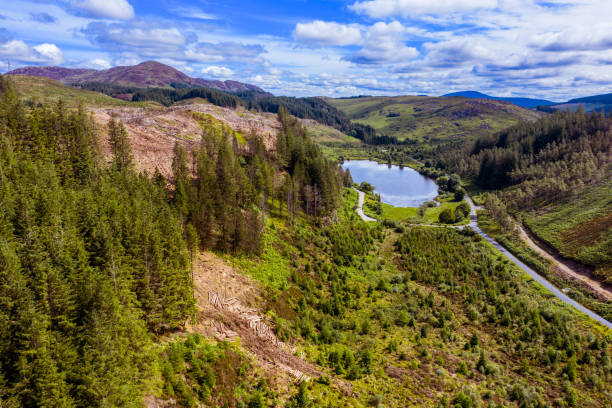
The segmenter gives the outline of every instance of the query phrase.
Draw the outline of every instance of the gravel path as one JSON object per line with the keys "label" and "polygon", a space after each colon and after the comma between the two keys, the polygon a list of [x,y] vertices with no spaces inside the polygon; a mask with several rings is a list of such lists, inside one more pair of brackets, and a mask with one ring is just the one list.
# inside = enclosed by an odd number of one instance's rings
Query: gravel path
{"label": "gravel path", "polygon": [[359,196],[357,208],[357,213],[362,219],[363,220],[367,222],[377,221],[377,220],[366,215],[363,211],[363,206],[365,198],[365,193],[359,190],[355,189],[356,190]]}

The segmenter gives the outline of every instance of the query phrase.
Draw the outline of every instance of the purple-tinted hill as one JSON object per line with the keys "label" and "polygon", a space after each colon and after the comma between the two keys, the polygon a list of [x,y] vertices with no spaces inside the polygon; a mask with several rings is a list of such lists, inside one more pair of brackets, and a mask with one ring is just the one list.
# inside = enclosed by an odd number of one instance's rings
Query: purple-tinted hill
{"label": "purple-tinted hill", "polygon": [[265,94],[264,90],[254,85],[229,80],[225,81],[211,80],[199,78],[193,78],[167,65],[154,61],[147,61],[134,66],[125,66],[115,67],[105,70],[83,69],[76,69],[52,66],[48,67],[36,67],[32,66],[15,69],[7,74],[45,77],[61,81],[67,84],[81,84],[95,82],[116,85],[136,87],[174,87],[199,86],[216,89],[227,92],[245,92],[250,91]]}

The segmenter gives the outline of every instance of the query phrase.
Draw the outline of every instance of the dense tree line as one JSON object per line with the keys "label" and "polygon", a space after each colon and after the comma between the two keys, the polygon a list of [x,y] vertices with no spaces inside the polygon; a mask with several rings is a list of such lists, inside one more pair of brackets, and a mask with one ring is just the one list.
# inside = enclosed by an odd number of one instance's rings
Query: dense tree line
{"label": "dense tree line", "polygon": [[201,98],[206,100],[215,105],[223,107],[235,108],[241,104],[240,99],[236,96],[213,89],[198,87],[192,87],[190,88],[173,89],[159,88],[148,88],[138,90],[132,94],[132,101],[153,101],[169,106],[176,102],[193,98]]}
{"label": "dense tree line", "polygon": [[521,207],[528,207],[564,197],[581,190],[583,186],[601,180],[609,172],[612,152],[612,118],[604,116],[602,112],[587,113],[580,110],[576,113],[566,112],[558,112],[531,123],[523,123],[507,129],[495,135],[477,140],[468,150],[445,153],[446,164],[455,169],[461,174],[474,178],[477,184],[488,189],[501,189],[512,186],[510,200],[512,204]]}
{"label": "dense tree line", "polygon": [[370,126],[352,122],[344,113],[328,103],[323,98],[311,97],[304,98],[286,97],[271,97],[259,97],[247,99],[249,109],[254,109],[259,111],[277,113],[282,107],[286,110],[293,116],[304,119],[311,119],[334,128],[363,141],[368,144],[376,145],[391,144],[396,144],[399,142],[394,137],[378,135],[375,129]]}
{"label": "dense tree line", "polygon": [[169,106],[179,101],[194,98],[202,98],[217,106],[235,108],[241,105],[241,100],[236,96],[232,94],[213,89],[201,87],[193,87],[175,86],[171,88],[142,88],[125,86],[95,82],[79,84],[73,85],[83,89],[103,93],[113,97],[124,99],[124,97],[131,97],[131,100],[136,102],[149,101],[157,102],[165,106]]}
{"label": "dense tree line", "polygon": [[111,166],[104,166],[90,120],[83,110],[68,111],[61,102],[53,107],[23,108],[9,82],[2,78],[0,84],[0,249],[0,405],[10,407],[59,406],[68,407],[124,406],[139,400],[153,375],[152,333],[181,328],[193,311],[189,253],[179,219],[167,199],[166,186],[133,172],[130,147],[122,125],[113,121],[109,128],[113,157]]}

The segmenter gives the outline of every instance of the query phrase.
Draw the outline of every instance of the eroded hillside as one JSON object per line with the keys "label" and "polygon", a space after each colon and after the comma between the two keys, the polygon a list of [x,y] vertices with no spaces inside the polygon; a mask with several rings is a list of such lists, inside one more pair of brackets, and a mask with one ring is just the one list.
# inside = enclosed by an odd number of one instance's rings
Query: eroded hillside
{"label": "eroded hillside", "polygon": [[[92,108],[94,120],[101,130],[105,128],[112,115],[122,121],[129,135],[135,157],[135,162],[137,169],[151,173],[157,169],[166,176],[171,174],[172,153],[175,142],[180,142],[189,153],[199,145],[203,125],[210,124],[226,124],[235,132],[239,143],[244,142],[244,136],[254,134],[261,138],[267,149],[274,149],[277,131],[281,128],[275,114],[255,114],[244,110],[240,111],[227,108],[218,107],[204,102],[195,102],[171,107],[139,107],[135,106]],[[111,150],[107,139],[103,138],[102,143],[106,152]]]}

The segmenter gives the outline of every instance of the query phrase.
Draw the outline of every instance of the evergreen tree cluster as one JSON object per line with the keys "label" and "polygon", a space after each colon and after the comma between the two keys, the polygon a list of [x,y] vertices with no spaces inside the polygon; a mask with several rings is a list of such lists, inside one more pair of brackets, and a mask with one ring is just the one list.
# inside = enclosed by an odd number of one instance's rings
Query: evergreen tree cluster
{"label": "evergreen tree cluster", "polygon": [[9,82],[0,77],[0,234],[0,405],[10,407],[74,407],[121,406],[138,404],[153,375],[152,337],[154,333],[181,328],[192,313],[194,307],[188,250],[179,218],[167,198],[166,186],[133,172],[130,147],[122,125],[113,121],[108,127],[114,159],[110,167],[103,165],[91,123],[83,110],[67,111],[61,102],[53,107],[24,108]]}
{"label": "evergreen tree cluster", "polygon": [[576,113],[560,112],[545,117],[533,123],[523,123],[505,130],[493,136],[477,140],[469,152],[456,151],[445,154],[447,163],[464,175],[474,177],[477,184],[487,189],[498,189],[513,187],[509,201],[519,207],[531,207],[570,195],[576,191],[580,191],[584,185],[597,182],[609,174],[612,154],[612,118],[604,116],[603,112],[587,113],[580,110]]}
{"label": "evergreen tree cluster", "polygon": [[132,101],[138,102],[143,101],[152,101],[157,102],[165,106],[169,106],[179,101],[194,98],[200,98],[205,99],[211,103],[218,106],[234,108],[242,104],[240,99],[235,95],[214,89],[201,87],[185,87],[177,84],[170,88],[143,88],[117,85],[98,82],[89,82],[82,84],[76,84],[72,85],[83,89],[103,93],[112,97],[123,99],[130,96]]}
{"label": "evergreen tree cluster", "polygon": [[201,145],[191,156],[177,143],[174,153],[172,186],[158,171],[152,178],[135,172],[129,137],[121,122],[111,119],[106,131],[112,154],[111,164],[105,164],[91,120],[83,109],[68,110],[61,101],[54,106],[25,107],[10,83],[0,76],[0,260],[0,405],[9,407],[60,406],[65,407],[136,406],[153,385],[158,357],[152,344],[156,335],[182,329],[194,310],[192,263],[199,248],[213,248],[227,252],[257,253],[260,249],[265,214],[276,209],[290,221],[303,210],[313,221],[332,214],[338,204],[339,189],[350,177],[338,166],[326,160],[299,121],[281,109],[278,116],[282,124],[276,151],[267,151],[260,138],[251,135],[242,146],[229,126],[204,126]]}
{"label": "evergreen tree cluster", "polygon": [[191,87],[189,88],[170,89],[164,88],[150,88],[140,89],[133,93],[132,97],[132,101],[154,101],[160,103],[165,106],[169,106],[176,102],[193,98],[200,98],[205,99],[211,103],[218,106],[231,108],[235,108],[241,105],[240,99],[234,95],[212,89],[200,87]]}
{"label": "evergreen tree cluster", "polygon": [[[337,207],[339,191],[346,177],[341,167],[325,159],[300,122],[281,109],[279,116],[282,126],[277,138],[276,152],[267,151],[260,138],[254,135],[248,136],[246,148],[238,145],[236,135],[230,127],[201,123],[204,129],[200,147],[191,159],[179,143],[175,145],[173,164],[173,181],[175,186],[173,201],[184,222],[194,228],[201,246],[227,252],[257,253],[261,248],[265,212],[276,210],[281,214],[286,214],[288,221],[292,221],[298,212],[302,211],[315,219],[329,214]],[[190,159],[194,163],[190,168]]]}

